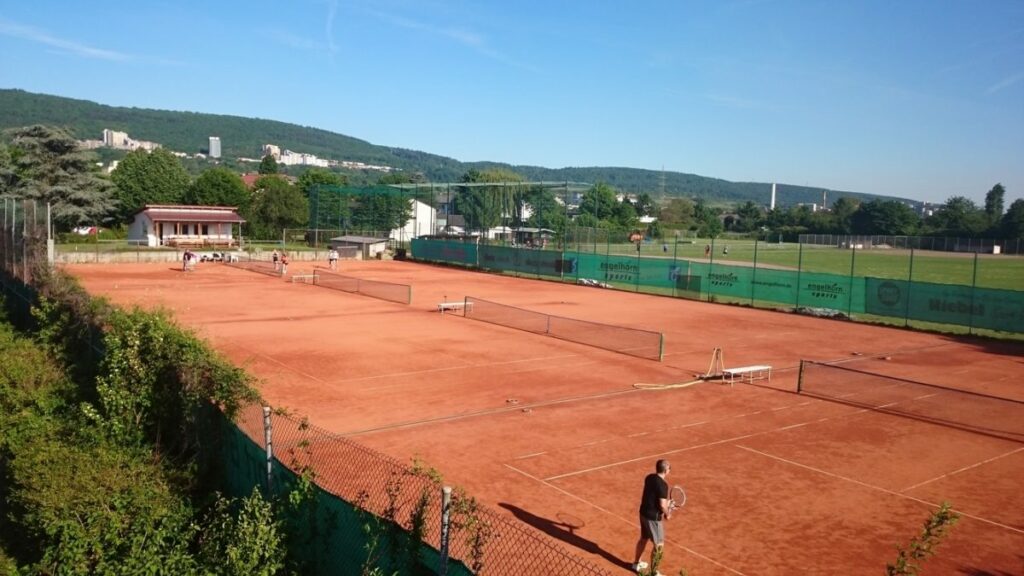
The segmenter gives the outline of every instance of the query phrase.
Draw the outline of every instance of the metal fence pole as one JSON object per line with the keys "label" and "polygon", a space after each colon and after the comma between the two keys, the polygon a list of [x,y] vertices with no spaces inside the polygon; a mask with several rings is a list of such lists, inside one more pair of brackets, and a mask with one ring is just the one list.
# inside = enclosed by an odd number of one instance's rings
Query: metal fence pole
{"label": "metal fence pole", "polygon": [[974,306],[975,298],[975,294],[977,286],[977,274],[979,255],[976,251],[974,257],[974,265],[973,269],[971,293],[969,312],[969,334],[973,334],[973,322],[976,311]]}
{"label": "metal fence pole", "polygon": [[265,441],[266,463],[266,486],[268,498],[272,495],[273,482],[272,478],[273,466],[273,450],[272,433],[271,410],[270,406],[263,406],[263,421]]}
{"label": "metal fence pole", "polygon": [[910,256],[907,285],[907,293],[905,309],[905,327],[909,327],[909,312],[912,289],[912,284],[914,257],[914,250],[910,249]]}
{"label": "metal fence pole", "polygon": [[452,488],[449,486],[443,486],[442,491],[441,526],[439,569],[439,576],[446,576],[448,567],[450,526],[450,515]]}

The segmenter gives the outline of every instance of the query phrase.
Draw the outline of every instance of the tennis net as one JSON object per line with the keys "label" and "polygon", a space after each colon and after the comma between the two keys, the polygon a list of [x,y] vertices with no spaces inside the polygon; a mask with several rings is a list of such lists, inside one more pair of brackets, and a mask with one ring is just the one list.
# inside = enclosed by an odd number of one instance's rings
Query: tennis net
{"label": "tennis net", "polygon": [[1024,442],[1024,402],[1015,400],[868,372],[844,366],[801,360],[798,388],[798,393],[891,414],[902,416],[1020,442]]}
{"label": "tennis net", "polygon": [[464,311],[465,316],[482,321],[561,339],[634,356],[658,361],[662,361],[664,337],[662,333],[550,315],[467,296]]}
{"label": "tennis net", "polygon": [[232,267],[243,269],[272,276],[281,277],[282,273],[279,266],[275,266],[273,262],[267,260],[251,259],[243,260],[225,261],[226,264]]}
{"label": "tennis net", "polygon": [[403,304],[411,304],[412,288],[408,285],[356,278],[336,273],[327,269],[317,267],[314,271],[313,283],[316,285],[341,291],[360,294],[380,299]]}

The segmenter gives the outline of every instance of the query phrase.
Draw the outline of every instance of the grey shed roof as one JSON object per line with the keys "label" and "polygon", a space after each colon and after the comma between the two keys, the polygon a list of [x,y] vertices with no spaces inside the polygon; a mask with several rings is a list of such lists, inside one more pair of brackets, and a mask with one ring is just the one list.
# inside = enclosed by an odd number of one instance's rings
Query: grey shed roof
{"label": "grey shed roof", "polygon": [[330,239],[331,242],[342,242],[365,245],[367,244],[386,243],[389,239],[383,238],[350,235],[335,237]]}

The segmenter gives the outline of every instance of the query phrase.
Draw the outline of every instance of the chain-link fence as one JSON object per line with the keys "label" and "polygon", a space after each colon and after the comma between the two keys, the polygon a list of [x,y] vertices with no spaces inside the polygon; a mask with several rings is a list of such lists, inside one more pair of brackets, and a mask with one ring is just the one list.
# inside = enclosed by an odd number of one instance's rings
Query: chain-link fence
{"label": "chain-link fence", "polygon": [[603,575],[609,573],[563,548],[548,537],[480,503],[456,489],[448,500],[438,473],[416,462],[407,465],[294,417],[252,405],[241,411],[235,426],[229,426],[227,457],[230,490],[239,496],[259,487],[277,495],[302,489],[304,481],[313,481],[315,497],[293,511],[289,527],[291,554],[307,560],[309,573],[359,576],[365,568],[380,567],[386,574],[479,574],[492,575],[553,574]]}
{"label": "chain-link fence", "polygon": [[817,245],[752,241],[680,239],[672,242],[615,242],[615,236],[604,236],[603,243],[576,236],[576,242],[558,250],[492,245],[455,240],[414,239],[412,257],[419,260],[449,263],[513,275],[679,297],[745,304],[758,307],[798,309],[809,313],[930,328],[1024,334],[1024,293],[1020,290],[1024,272],[1024,258],[1002,254],[954,254],[914,250],[870,250]]}
{"label": "chain-link fence", "polygon": [[991,254],[1024,254],[1024,239],[1000,238],[970,238],[914,236],[868,235],[803,234],[799,236],[799,243],[845,248],[866,249],[909,249],[948,252],[957,252]]}

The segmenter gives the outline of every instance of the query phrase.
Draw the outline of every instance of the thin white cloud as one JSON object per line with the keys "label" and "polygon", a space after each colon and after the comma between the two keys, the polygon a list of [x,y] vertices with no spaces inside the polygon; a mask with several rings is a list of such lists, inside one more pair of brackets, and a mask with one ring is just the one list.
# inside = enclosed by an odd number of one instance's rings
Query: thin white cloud
{"label": "thin white cloud", "polygon": [[135,59],[133,56],[115,51],[97,48],[69,40],[56,37],[43,30],[9,21],[0,19],[0,35],[23,39],[55,48],[62,53],[66,53],[86,58],[113,61],[127,61]]}
{"label": "thin white cloud", "polygon": [[706,94],[705,98],[715,104],[726,107],[749,110],[754,110],[769,109],[768,105],[759,101],[732,96],[710,94]]}
{"label": "thin white cloud", "polygon": [[506,64],[533,72],[537,72],[536,67],[516,61],[489,47],[484,36],[471,30],[453,27],[440,27],[392,14],[373,11],[372,13],[379,18],[399,27],[426,32],[426,33],[446,38],[466,47],[470,48],[479,54]]}
{"label": "thin white cloud", "polygon": [[333,57],[338,51],[333,34],[334,22],[337,11],[337,0],[328,0],[328,12],[325,24],[325,31],[328,52],[333,62]]}
{"label": "thin white cloud", "polygon": [[987,89],[987,94],[992,94],[1001,90],[1009,87],[1019,82],[1024,79],[1024,71],[1022,71],[1007,77],[1001,80]]}
{"label": "thin white cloud", "polygon": [[312,51],[319,50],[322,46],[315,41],[283,30],[272,29],[261,31],[263,36],[277,43],[293,49]]}

